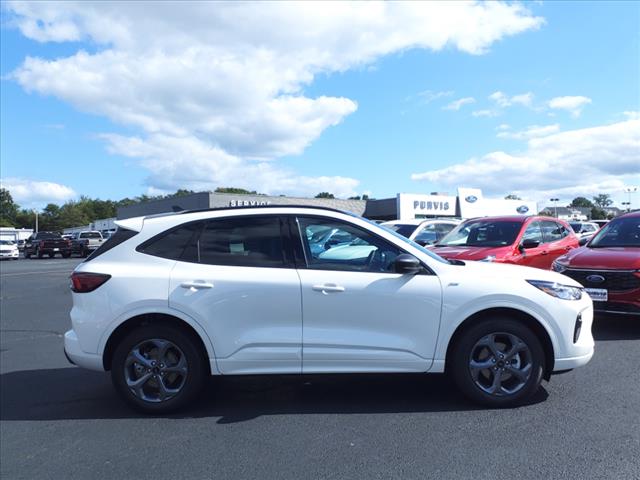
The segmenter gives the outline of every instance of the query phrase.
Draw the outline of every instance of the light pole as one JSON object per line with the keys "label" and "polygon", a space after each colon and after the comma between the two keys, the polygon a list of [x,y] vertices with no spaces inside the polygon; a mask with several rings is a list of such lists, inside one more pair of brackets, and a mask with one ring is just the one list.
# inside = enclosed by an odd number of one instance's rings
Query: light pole
{"label": "light pole", "polygon": [[557,211],[557,203],[559,200],[559,198],[551,198],[550,201],[554,203],[554,214],[555,218],[558,218]]}
{"label": "light pole", "polygon": [[638,191],[638,187],[636,186],[630,186],[624,188],[625,193],[628,193],[629,198],[629,202],[623,202],[623,205],[627,204],[627,210],[631,212],[631,195],[632,193],[636,193]]}
{"label": "light pole", "polygon": [[35,215],[35,233],[38,233],[38,213],[37,209],[33,209],[33,211]]}

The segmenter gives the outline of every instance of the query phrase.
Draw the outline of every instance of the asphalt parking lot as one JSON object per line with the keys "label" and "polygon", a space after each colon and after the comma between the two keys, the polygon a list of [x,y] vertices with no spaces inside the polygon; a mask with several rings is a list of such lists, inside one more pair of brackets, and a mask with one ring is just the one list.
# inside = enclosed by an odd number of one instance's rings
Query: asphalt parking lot
{"label": "asphalt parking lot", "polygon": [[107,374],[85,371],[69,365],[62,352],[63,334],[69,327],[70,296],[67,276],[80,259],[53,259],[0,262],[1,319],[0,360],[0,477],[8,479],[203,478],[394,478],[627,479],[640,479],[640,320],[599,318],[594,326],[597,352],[589,366],[551,379],[531,405],[509,410],[480,409],[463,399],[442,375],[372,375],[244,377],[213,379],[196,407],[183,414],[157,418],[134,414],[117,399]]}

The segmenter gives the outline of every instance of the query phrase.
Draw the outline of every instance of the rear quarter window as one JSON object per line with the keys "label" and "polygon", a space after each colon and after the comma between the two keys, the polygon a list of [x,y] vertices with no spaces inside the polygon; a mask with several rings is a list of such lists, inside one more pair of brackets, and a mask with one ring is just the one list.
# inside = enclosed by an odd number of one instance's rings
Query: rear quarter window
{"label": "rear quarter window", "polygon": [[138,232],[132,230],[124,229],[118,229],[109,239],[101,244],[84,262],[85,263],[92,260],[101,255],[114,248],[124,242],[135,236]]}

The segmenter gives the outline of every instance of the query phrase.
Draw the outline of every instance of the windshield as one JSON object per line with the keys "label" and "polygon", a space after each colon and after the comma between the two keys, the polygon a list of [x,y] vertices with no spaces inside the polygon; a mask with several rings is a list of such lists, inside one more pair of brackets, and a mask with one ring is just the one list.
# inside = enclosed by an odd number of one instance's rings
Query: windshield
{"label": "windshield", "polygon": [[59,234],[51,232],[38,232],[36,235],[37,239],[60,239],[61,237]]}
{"label": "windshield", "polygon": [[440,241],[435,247],[452,246],[493,247],[506,246],[514,243],[522,226],[522,222],[512,221],[499,221],[488,219],[477,219],[465,222],[459,225]]}
{"label": "windshield", "polygon": [[569,224],[575,233],[579,233],[580,232],[582,228],[582,224],[580,223],[571,223]]}
{"label": "windshield", "polygon": [[589,248],[620,247],[640,247],[640,217],[628,217],[613,220],[607,224],[599,231],[588,245]]}
{"label": "windshield", "polygon": [[89,238],[98,239],[102,238],[100,233],[96,232],[84,232],[80,234],[80,238]]}
{"label": "windshield", "polygon": [[405,237],[408,238],[413,234],[417,227],[417,225],[405,224],[385,224],[384,227]]}

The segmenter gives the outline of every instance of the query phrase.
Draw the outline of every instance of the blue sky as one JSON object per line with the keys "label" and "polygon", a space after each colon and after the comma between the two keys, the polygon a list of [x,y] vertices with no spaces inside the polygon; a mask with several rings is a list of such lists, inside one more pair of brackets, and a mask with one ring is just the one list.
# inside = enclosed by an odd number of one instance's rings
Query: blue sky
{"label": "blue sky", "polygon": [[[240,186],[273,194],[312,195],[324,189],[341,196],[368,193],[380,199],[401,192],[455,191],[456,186],[479,187],[495,197],[514,193],[543,202],[552,195],[564,199],[604,192],[624,201],[623,186],[640,184],[640,47],[640,4],[636,2],[559,2],[507,4],[499,12],[491,5],[468,5],[469,11],[434,10],[415,20],[422,12],[403,12],[401,6],[377,6],[373,22],[370,8],[337,5],[327,18],[318,18],[310,5],[250,4],[224,12],[226,20],[234,15],[255,29],[242,28],[239,22],[219,20],[227,4],[202,4],[176,19],[167,1],[139,31],[136,21],[145,13],[141,3],[118,16],[109,5],[66,3],[50,6],[14,3],[2,5],[0,175],[20,203],[37,206],[82,195],[113,199],[185,188],[212,189],[218,186]],[[479,13],[486,14],[490,27],[473,24]],[[211,15],[209,26],[198,24],[201,16]],[[263,16],[273,16],[270,30]]]}

